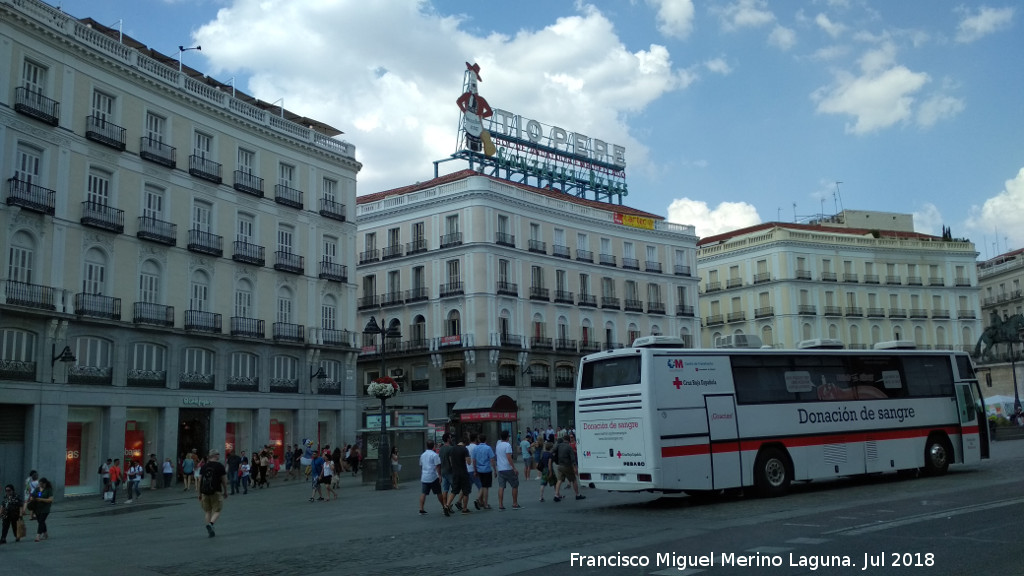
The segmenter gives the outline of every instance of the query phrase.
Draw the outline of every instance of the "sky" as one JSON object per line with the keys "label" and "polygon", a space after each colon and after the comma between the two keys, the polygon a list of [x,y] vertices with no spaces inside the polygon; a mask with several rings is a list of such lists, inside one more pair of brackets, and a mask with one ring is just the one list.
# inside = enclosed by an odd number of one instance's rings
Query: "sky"
{"label": "sky", "polygon": [[[461,2],[432,0],[50,0],[72,16],[94,18],[169,56],[178,56],[178,45],[203,47],[181,54],[185,64],[267,102],[283,101],[286,109],[341,129],[363,166],[357,180],[360,196],[433,178],[434,163],[456,152],[460,112],[455,101],[461,93],[466,61],[481,66],[479,92],[492,106],[625,147],[629,193],[623,203],[694,227],[703,237],[767,221],[795,222],[848,209],[912,213],[916,231],[938,235],[948,225],[954,237],[973,240],[982,260],[1024,246],[1024,8],[1016,1],[874,0],[519,0],[515,2]],[[467,167],[462,161],[441,163],[441,174]]]}

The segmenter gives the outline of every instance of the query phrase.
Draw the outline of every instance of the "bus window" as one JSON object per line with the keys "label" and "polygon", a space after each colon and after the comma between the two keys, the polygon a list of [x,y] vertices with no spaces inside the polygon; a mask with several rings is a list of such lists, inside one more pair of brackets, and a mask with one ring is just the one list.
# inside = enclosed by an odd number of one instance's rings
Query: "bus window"
{"label": "bus window", "polygon": [[902,358],[903,370],[908,387],[909,396],[916,397],[952,396],[954,392],[952,368],[949,356],[908,356]]}
{"label": "bus window", "polygon": [[977,377],[972,363],[969,356],[965,354],[959,354],[955,356],[960,379],[963,380],[975,380]]}
{"label": "bus window", "polygon": [[584,390],[634,384],[639,384],[641,379],[640,356],[620,356],[612,358],[585,363],[582,367],[580,388]]}

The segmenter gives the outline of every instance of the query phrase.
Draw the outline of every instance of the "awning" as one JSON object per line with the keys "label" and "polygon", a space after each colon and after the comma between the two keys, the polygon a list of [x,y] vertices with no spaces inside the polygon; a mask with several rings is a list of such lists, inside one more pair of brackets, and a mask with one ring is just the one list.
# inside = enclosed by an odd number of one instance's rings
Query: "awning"
{"label": "awning", "polygon": [[514,399],[506,395],[484,395],[464,398],[457,401],[452,410],[454,419],[460,421],[516,421],[518,408]]}

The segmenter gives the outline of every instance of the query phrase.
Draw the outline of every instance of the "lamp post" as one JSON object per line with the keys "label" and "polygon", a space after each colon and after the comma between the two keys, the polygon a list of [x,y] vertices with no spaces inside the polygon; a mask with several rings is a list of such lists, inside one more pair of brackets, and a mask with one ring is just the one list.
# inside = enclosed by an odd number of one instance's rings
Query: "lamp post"
{"label": "lamp post", "polygon": [[[375,396],[380,400],[380,438],[378,444],[378,475],[375,490],[388,490],[392,489],[390,450],[387,428],[386,400],[391,395],[379,394]],[[382,324],[387,327],[386,329],[377,324],[376,318],[371,316],[363,331],[364,334],[381,335],[380,362],[381,360],[380,375],[376,381],[389,381],[392,385],[394,381],[386,376],[386,364],[387,338],[395,339],[401,338],[401,332],[395,320],[390,323],[385,322],[382,315]]]}
{"label": "lamp post", "polygon": [[201,46],[198,45],[194,47],[189,47],[187,48],[182,45],[179,45],[178,61],[179,63],[179,72],[183,71],[182,70],[182,54],[187,51],[192,50],[201,51]]}

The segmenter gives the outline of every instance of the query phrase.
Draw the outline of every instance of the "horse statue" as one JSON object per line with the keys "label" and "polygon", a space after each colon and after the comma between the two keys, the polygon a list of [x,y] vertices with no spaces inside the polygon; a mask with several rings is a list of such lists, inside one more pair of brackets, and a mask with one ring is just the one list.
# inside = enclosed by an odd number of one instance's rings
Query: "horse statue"
{"label": "horse statue", "polygon": [[992,323],[984,330],[977,343],[973,355],[983,362],[989,362],[997,360],[994,349],[997,344],[1004,343],[1012,344],[1021,341],[1021,333],[1024,329],[1024,315],[1018,314],[1000,319],[997,313],[993,312],[992,317]]}

